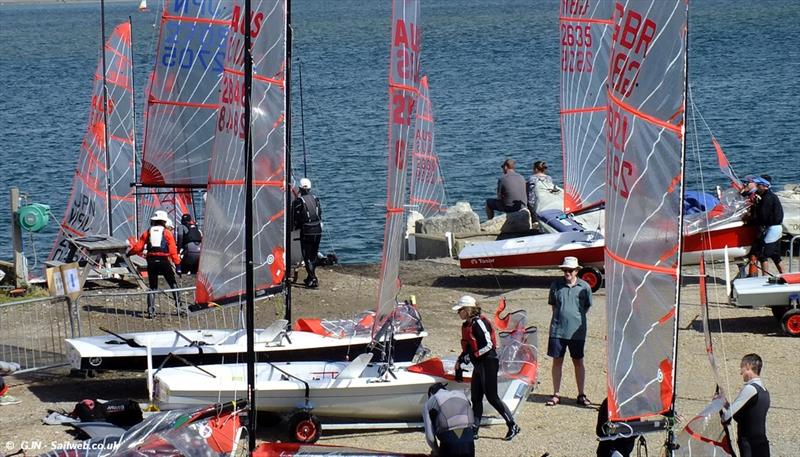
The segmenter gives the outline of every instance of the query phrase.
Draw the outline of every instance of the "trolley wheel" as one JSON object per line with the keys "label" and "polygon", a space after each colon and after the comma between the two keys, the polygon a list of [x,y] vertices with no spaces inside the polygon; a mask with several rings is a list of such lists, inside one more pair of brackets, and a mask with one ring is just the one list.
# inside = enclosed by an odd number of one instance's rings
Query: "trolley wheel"
{"label": "trolley wheel", "polygon": [[791,336],[800,337],[800,309],[791,309],[785,313],[781,319],[781,324],[783,331],[787,334]]}
{"label": "trolley wheel", "polygon": [[785,313],[792,309],[792,307],[787,305],[782,305],[784,306],[774,306],[770,307],[772,313],[774,317],[780,321],[781,320]]}
{"label": "trolley wheel", "polygon": [[598,269],[594,267],[582,267],[578,273],[578,277],[588,283],[592,291],[593,292],[597,292],[601,287],[603,283],[603,276],[602,272]]}
{"label": "trolley wheel", "polygon": [[313,443],[317,441],[321,434],[321,424],[318,418],[309,412],[305,411],[301,411],[293,414],[288,421],[288,427],[289,437],[291,441],[302,443]]}

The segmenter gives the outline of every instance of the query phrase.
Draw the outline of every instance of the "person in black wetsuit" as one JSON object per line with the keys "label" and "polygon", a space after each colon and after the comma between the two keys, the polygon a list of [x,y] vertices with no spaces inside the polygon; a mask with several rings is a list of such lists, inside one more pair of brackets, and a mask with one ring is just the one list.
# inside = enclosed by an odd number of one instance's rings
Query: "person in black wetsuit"
{"label": "person in black wetsuit", "polygon": [[759,227],[759,236],[753,244],[749,253],[750,263],[748,276],[757,276],[756,262],[760,262],[761,270],[768,275],[768,263],[770,259],[774,262],[779,274],[784,272],[781,261],[780,248],[780,239],[782,235],[782,225],[784,214],[780,199],[770,190],[771,182],[762,176],[753,178],[752,182],[756,185],[756,193],[758,198],[752,208],[750,218],[748,222]]}
{"label": "person in black wetsuit", "polygon": [[180,268],[180,272],[184,274],[196,274],[198,269],[201,249],[202,234],[196,223],[192,218],[190,214],[183,214],[181,218],[181,224],[178,228],[177,233],[177,244],[181,257]]}
{"label": "person in black wetsuit", "polygon": [[[596,453],[596,457],[615,457],[615,451],[622,457],[629,457],[631,454],[635,445],[636,436],[622,437],[614,439],[607,439],[599,441]],[[596,435],[600,438],[607,437],[603,427],[608,421],[609,417],[608,412],[608,398],[605,398],[601,404],[598,411],[598,416],[596,426]]]}
{"label": "person in black wetsuit", "polygon": [[760,377],[760,373],[763,366],[763,362],[759,355],[751,353],[744,356],[739,367],[745,384],[732,404],[725,408],[722,414],[724,423],[730,423],[731,419],[735,419],[737,423],[738,444],[740,457],[770,457],[769,443],[766,433],[766,418],[770,405],[770,396]]}
{"label": "person in black wetsuit", "polygon": [[508,430],[504,440],[510,440],[521,431],[509,410],[499,397],[497,389],[497,376],[499,369],[499,360],[496,350],[497,346],[495,332],[489,319],[481,315],[481,310],[478,306],[474,297],[465,294],[452,308],[464,320],[461,330],[461,340],[462,352],[456,363],[456,372],[460,373],[462,364],[472,363],[473,367],[471,382],[471,399],[475,422],[474,429],[474,438],[478,439],[478,431],[482,416],[484,396],[505,420]]}
{"label": "person in black wetsuit", "polygon": [[322,233],[322,211],[319,199],[311,191],[311,181],[307,178],[302,178],[299,183],[300,195],[292,203],[293,228],[300,230],[300,242],[302,255],[307,273],[304,283],[308,288],[318,288],[318,279],[315,273],[315,269]]}

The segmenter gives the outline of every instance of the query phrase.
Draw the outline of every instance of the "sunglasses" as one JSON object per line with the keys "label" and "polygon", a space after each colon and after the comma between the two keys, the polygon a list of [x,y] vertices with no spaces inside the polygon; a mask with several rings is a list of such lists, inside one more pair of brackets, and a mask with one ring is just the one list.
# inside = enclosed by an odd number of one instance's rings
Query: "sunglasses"
{"label": "sunglasses", "polygon": [[565,273],[574,273],[578,271],[577,269],[562,269],[561,271]]}

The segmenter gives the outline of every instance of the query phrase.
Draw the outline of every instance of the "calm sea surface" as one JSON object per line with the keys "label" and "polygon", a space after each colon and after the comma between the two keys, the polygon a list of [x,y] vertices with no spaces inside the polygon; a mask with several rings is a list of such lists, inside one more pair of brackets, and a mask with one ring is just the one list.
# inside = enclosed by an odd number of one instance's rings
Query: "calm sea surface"
{"label": "calm sea surface", "polygon": [[[423,0],[421,21],[423,32],[422,70],[428,74],[436,119],[436,146],[443,167],[450,201],[467,200],[482,214],[483,199],[493,193],[501,161],[508,156],[519,160],[526,174],[533,160],[547,160],[552,174],[561,178],[560,140],[558,111],[559,73],[557,0]],[[378,261],[382,237],[387,121],[387,79],[391,0],[294,0],[292,6],[295,35],[294,59],[302,70],[308,173],[323,201],[327,225],[322,250],[335,250],[343,262]],[[99,4],[0,5],[0,259],[11,258],[8,190],[13,184],[29,195],[30,200],[49,204],[59,220],[63,214],[81,140],[86,127],[93,71],[97,62],[100,39]],[[796,0],[693,0],[690,16],[690,82],[695,103],[740,174],[770,173],[778,185],[800,181],[800,45],[800,3]],[[107,32],[132,15],[138,114],[141,110],[143,83],[152,63],[158,11],[138,13],[136,0],[106,4]],[[689,181],[697,188],[697,166],[702,164],[707,187],[722,183],[704,126],[700,131],[700,160],[690,152]],[[26,251],[32,264],[34,245],[40,262],[47,256],[57,227],[53,221],[47,231],[34,235],[33,246],[26,240]],[[294,170],[303,176],[299,104],[294,104]]]}

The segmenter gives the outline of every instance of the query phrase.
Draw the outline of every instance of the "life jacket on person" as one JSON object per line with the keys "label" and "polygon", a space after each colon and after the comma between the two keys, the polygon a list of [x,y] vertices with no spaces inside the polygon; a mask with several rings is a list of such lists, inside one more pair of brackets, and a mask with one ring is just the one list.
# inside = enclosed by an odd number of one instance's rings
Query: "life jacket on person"
{"label": "life jacket on person", "polygon": [[182,238],[182,244],[181,249],[185,249],[188,244],[193,243],[202,243],[202,234],[197,225],[193,220],[188,223],[183,225],[189,230],[185,233]]}
{"label": "life jacket on person", "polygon": [[146,245],[147,251],[147,255],[168,255],[169,253],[167,238],[164,234],[165,230],[165,226],[155,225],[148,229],[148,239]]}
{"label": "life jacket on person", "polygon": [[297,225],[304,233],[311,234],[316,234],[321,232],[320,226],[321,220],[319,213],[319,208],[316,197],[309,193],[300,195],[298,198],[302,201],[302,209],[299,211]]}
{"label": "life jacket on person", "polygon": [[497,347],[495,332],[488,318],[482,315],[465,321],[462,325],[462,332],[461,345],[464,352],[469,353],[471,358],[478,359]]}

